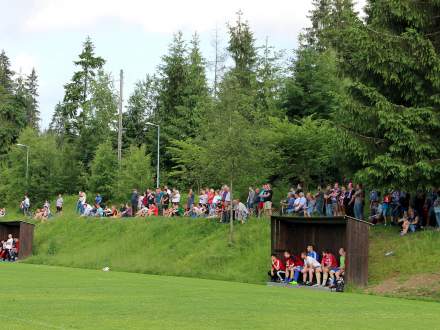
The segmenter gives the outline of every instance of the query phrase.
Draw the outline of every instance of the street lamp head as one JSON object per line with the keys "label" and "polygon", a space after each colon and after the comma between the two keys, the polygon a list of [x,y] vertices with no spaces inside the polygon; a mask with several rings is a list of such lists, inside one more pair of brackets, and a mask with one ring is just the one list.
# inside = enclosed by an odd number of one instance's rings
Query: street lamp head
{"label": "street lamp head", "polygon": [[155,124],[151,122],[146,122],[147,125],[150,125],[158,127],[160,125]]}
{"label": "street lamp head", "polygon": [[22,147],[27,147],[27,145],[22,144],[18,143],[15,145]]}

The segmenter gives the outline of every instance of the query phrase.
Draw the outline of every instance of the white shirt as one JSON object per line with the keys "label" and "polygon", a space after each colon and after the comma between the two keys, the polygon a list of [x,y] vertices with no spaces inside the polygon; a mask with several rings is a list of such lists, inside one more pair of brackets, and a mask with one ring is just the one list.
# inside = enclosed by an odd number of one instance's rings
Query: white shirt
{"label": "white shirt", "polygon": [[173,195],[172,199],[172,203],[180,203],[180,199],[181,197],[179,191],[175,191],[177,192]]}
{"label": "white shirt", "polygon": [[56,204],[57,207],[62,207],[63,205],[63,198],[61,197],[57,199]]}
{"label": "white shirt", "polygon": [[304,264],[308,266],[313,268],[317,268],[321,267],[320,263],[314,258],[309,256],[307,256],[304,261]]}
{"label": "white shirt", "polygon": [[84,212],[84,216],[89,216],[91,212],[93,209],[93,207],[91,205],[87,204],[87,206],[85,208]]}
{"label": "white shirt", "polygon": [[246,206],[241,202],[240,201],[236,208],[237,211],[240,212],[247,214],[248,212],[248,210]]}
{"label": "white shirt", "polygon": [[208,198],[207,194],[202,194],[204,195],[200,195],[199,198],[199,203],[202,204],[208,204]]}
{"label": "white shirt", "polygon": [[25,197],[24,202],[25,207],[30,207],[30,201],[28,197]]}
{"label": "white shirt", "polygon": [[231,201],[230,192],[227,192],[225,198],[225,202],[230,202]]}
{"label": "white shirt", "polygon": [[11,248],[12,250],[13,244],[13,238],[9,238],[6,242],[5,244],[5,248],[10,250]]}

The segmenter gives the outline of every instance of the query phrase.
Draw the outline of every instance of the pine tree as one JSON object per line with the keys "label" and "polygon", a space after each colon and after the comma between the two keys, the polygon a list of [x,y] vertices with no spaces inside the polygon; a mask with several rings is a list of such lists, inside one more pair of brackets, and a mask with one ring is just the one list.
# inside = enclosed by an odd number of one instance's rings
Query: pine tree
{"label": "pine tree", "polygon": [[3,50],[0,54],[0,154],[7,152],[11,144],[15,143],[21,131],[26,126],[26,115],[25,111],[26,107],[24,85],[20,76],[19,78],[19,86],[15,83],[13,77],[14,73],[10,67],[10,62],[8,57]]}
{"label": "pine tree", "polygon": [[257,67],[257,104],[264,119],[270,116],[279,116],[282,114],[280,110],[281,94],[282,88],[284,84],[284,69],[282,64],[283,54],[282,52],[277,52],[273,47],[268,45],[268,38],[266,38],[265,45],[261,48],[262,54],[258,56]]}
{"label": "pine tree", "polygon": [[71,121],[67,123],[63,126],[70,131],[64,132],[69,136],[74,136],[81,128],[84,125],[86,116],[84,110],[87,106],[90,95],[92,82],[105,63],[104,59],[95,55],[94,49],[94,45],[89,36],[84,43],[82,52],[79,55],[79,60],[73,62],[81,70],[74,72],[71,82],[70,82],[64,86],[65,92],[63,103],[63,111],[64,121]]}
{"label": "pine tree", "polygon": [[365,181],[371,181],[378,185],[394,185],[404,187],[411,187],[427,185],[437,181],[440,173],[440,115],[439,111],[440,103],[440,56],[435,44],[437,39],[432,33],[435,24],[433,18],[440,16],[440,4],[436,2],[394,1],[370,1],[368,7],[368,16],[366,25],[358,21],[340,30],[340,40],[346,40],[337,47],[341,60],[341,65],[344,71],[352,80],[345,97],[341,97],[338,125],[347,133],[350,141],[347,145],[352,154],[363,161],[363,169],[357,174]]}
{"label": "pine tree", "polygon": [[241,87],[248,88],[252,87],[255,79],[257,59],[257,51],[255,45],[255,40],[253,34],[247,21],[243,21],[243,14],[240,10],[237,14],[237,20],[234,25],[228,24],[229,34],[229,44],[227,49],[231,56],[234,62],[234,66],[232,72],[237,78]]}
{"label": "pine tree", "polygon": [[14,72],[12,71],[10,62],[9,58],[4,50],[0,53],[0,86],[2,86],[5,91],[12,93],[14,84],[13,83],[13,78]]}
{"label": "pine tree", "polygon": [[[159,68],[159,77],[157,105],[157,109],[154,114],[153,119],[156,123],[161,125],[161,144],[165,145],[169,145],[169,141],[174,139],[181,140],[197,135],[201,117],[201,113],[208,101],[209,93],[207,85],[205,69],[205,61],[201,55],[198,38],[196,35],[193,39],[189,50],[186,45],[181,31],[174,36],[172,44],[170,45],[168,54],[162,57],[162,63]],[[161,158],[164,162],[164,168],[169,169],[174,165],[168,153]]]}
{"label": "pine tree", "polygon": [[128,100],[127,111],[123,113],[123,121],[124,133],[123,138],[124,146],[134,145],[139,147],[143,144],[151,145],[153,142],[150,135],[146,134],[146,122],[153,116],[157,109],[158,87],[158,79],[154,76],[147,75],[145,79],[137,82],[133,91]]}
{"label": "pine tree", "polygon": [[26,76],[25,85],[27,96],[26,107],[27,125],[35,129],[39,130],[39,125],[40,115],[38,101],[38,77],[34,68],[33,68],[30,75]]}

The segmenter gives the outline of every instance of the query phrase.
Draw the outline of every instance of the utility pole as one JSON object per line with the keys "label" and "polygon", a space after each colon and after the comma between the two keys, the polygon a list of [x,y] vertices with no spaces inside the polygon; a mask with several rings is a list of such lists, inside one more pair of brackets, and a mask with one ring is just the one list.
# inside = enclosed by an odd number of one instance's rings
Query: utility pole
{"label": "utility pole", "polygon": [[118,129],[118,162],[119,166],[121,165],[122,151],[122,129],[123,131],[122,122],[122,116],[123,96],[123,71],[121,68],[120,73],[120,78],[119,83],[120,81],[119,101],[119,108]]}

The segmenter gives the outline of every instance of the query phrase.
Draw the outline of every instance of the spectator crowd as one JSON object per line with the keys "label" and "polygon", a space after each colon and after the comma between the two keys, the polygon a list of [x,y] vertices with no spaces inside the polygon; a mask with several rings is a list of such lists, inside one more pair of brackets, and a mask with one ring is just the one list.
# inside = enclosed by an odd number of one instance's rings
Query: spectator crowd
{"label": "spectator crowd", "polygon": [[[355,185],[351,182],[341,186],[337,182],[332,185],[327,185],[324,189],[319,185],[315,191],[305,191],[299,183],[296,188],[291,188],[285,199],[281,199],[279,211],[280,215],[287,215],[309,217],[315,216],[328,217],[341,216],[345,215],[376,224],[393,225],[400,226],[402,235],[412,232],[424,227],[437,225],[440,229],[440,189],[432,188],[428,193],[420,190],[413,194],[407,191],[395,189],[381,191],[372,189],[367,196],[361,183]],[[244,223],[251,217],[271,216],[275,211],[273,201],[273,191],[271,185],[267,183],[259,187],[249,187],[245,201],[238,198],[232,199],[229,187],[225,185],[218,189],[208,187],[200,189],[197,193],[190,189],[183,195],[178,189],[165,186],[140,192],[136,189],[132,190],[129,201],[118,206],[114,205],[107,205],[101,195],[97,193],[91,201],[83,191],[79,192],[75,211],[83,217],[111,217],[116,218],[160,216],[171,217],[213,218],[227,224],[231,219]],[[33,216],[37,220],[45,221],[52,216],[50,204],[47,199],[41,208],[37,208]],[[23,214],[31,216],[29,197],[26,193],[20,204],[20,209]],[[62,213],[64,202],[62,195],[56,198],[56,213]],[[0,209],[0,217],[6,215],[6,209]]]}

